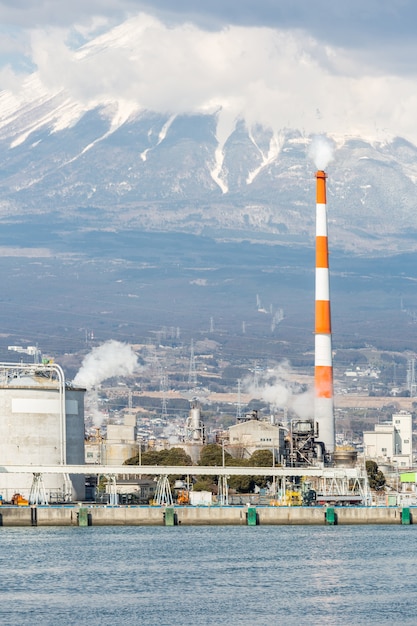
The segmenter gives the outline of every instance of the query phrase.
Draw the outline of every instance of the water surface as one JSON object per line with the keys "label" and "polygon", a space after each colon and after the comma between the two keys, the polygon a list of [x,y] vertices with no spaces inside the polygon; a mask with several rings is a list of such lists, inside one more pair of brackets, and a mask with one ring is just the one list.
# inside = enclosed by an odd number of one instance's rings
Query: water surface
{"label": "water surface", "polygon": [[417,600],[415,596],[415,556],[417,552],[417,526],[255,527],[181,527],[0,528],[0,585],[2,602],[0,624],[26,625],[35,623],[58,626],[70,624],[96,626],[125,624],[174,625],[302,625],[417,624]]}

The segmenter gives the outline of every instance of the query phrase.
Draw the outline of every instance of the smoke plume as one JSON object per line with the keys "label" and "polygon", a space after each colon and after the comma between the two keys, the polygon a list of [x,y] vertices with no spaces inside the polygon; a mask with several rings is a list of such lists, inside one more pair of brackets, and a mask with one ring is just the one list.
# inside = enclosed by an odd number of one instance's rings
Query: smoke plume
{"label": "smoke plume", "polygon": [[319,170],[325,170],[334,157],[334,151],[335,147],[333,142],[327,137],[323,135],[315,135],[313,138],[309,148],[308,154],[315,164],[316,168]]}
{"label": "smoke plume", "polygon": [[272,409],[287,409],[292,410],[300,419],[308,419],[314,416],[314,396],[312,388],[306,391],[304,386],[294,382],[290,366],[287,362],[283,362],[278,366],[264,374],[259,378],[257,382],[246,380],[245,385],[252,397],[262,400],[270,405]]}
{"label": "smoke plume", "polygon": [[93,349],[84,359],[81,367],[74,379],[74,384],[86,387],[89,390],[98,385],[103,381],[115,376],[132,375],[138,367],[137,357],[130,345],[113,340],[110,340],[105,343]]}
{"label": "smoke plume", "polygon": [[88,354],[84,358],[81,367],[73,381],[74,385],[86,387],[87,391],[85,399],[85,406],[86,412],[92,419],[94,426],[100,427],[106,419],[106,415],[99,409],[99,401],[96,387],[102,382],[112,377],[117,376],[132,375],[138,368],[137,357],[130,345],[113,340],[110,340],[95,348]]}
{"label": "smoke plume", "polygon": [[98,393],[96,389],[92,388],[93,389],[88,390],[85,397],[85,415],[91,418],[92,423],[95,428],[100,428],[107,418],[107,414],[101,410],[100,411],[99,404],[100,406],[99,400]]}

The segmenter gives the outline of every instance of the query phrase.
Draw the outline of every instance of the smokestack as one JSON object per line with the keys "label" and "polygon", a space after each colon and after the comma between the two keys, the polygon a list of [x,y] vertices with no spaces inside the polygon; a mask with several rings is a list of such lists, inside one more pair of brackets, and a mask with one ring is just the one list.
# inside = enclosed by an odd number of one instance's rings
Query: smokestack
{"label": "smokestack", "polygon": [[330,297],[328,251],[327,220],[326,191],[326,173],[320,169],[316,174],[316,248],[315,301],[315,418],[319,425],[319,439],[325,444],[326,452],[333,454],[335,446],[335,427],[333,403],[333,378],[332,355]]}

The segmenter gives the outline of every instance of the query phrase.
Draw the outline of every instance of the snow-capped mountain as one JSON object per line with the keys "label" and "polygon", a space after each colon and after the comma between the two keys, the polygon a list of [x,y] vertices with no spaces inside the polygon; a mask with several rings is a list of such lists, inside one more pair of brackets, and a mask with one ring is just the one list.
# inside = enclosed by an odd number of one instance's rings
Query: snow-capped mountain
{"label": "snow-capped mountain", "polygon": [[[129,228],[206,233],[213,236],[285,243],[311,243],[314,237],[315,193],[314,165],[307,155],[311,137],[298,130],[274,131],[259,124],[248,125],[243,119],[237,120],[220,140],[218,126],[222,111],[193,113],[157,113],[143,108],[137,101],[109,98],[104,94],[88,98],[77,98],[65,88],[47,86],[36,72],[28,78],[17,95],[7,92],[0,93],[0,219],[24,219],[27,215],[40,212],[74,219],[77,226],[100,228]],[[417,147],[402,139],[377,143],[355,137],[337,137],[334,160],[328,167],[328,203],[332,245],[360,253],[393,252],[417,247],[417,214],[415,207],[417,172]],[[129,45],[132,35],[126,30],[115,31],[78,51],[79,58],[85,59],[109,45]]]}

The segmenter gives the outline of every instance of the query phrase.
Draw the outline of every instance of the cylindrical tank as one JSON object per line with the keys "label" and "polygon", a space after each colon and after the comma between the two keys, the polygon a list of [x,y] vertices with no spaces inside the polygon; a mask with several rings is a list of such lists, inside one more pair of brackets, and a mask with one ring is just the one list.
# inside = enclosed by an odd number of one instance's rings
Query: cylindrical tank
{"label": "cylindrical tank", "polygon": [[201,420],[201,416],[200,407],[198,403],[193,403],[190,409],[189,416],[186,423],[186,430],[187,432],[186,437],[188,441],[198,442],[202,443],[204,436],[204,426]]}
{"label": "cylindrical tank", "polygon": [[111,442],[113,443],[106,442],[102,447],[102,463],[106,465],[120,466],[124,464],[127,459],[137,456],[138,452],[138,445],[135,443],[119,443]]}
{"label": "cylindrical tank", "polygon": [[[66,388],[63,372],[57,364],[14,364],[0,363],[0,428],[1,462],[3,466],[12,465],[37,465],[84,464],[84,388]],[[62,474],[44,474],[42,480],[47,497],[50,501],[68,498],[80,500],[85,498],[84,476],[70,476],[71,486]],[[28,498],[32,484],[33,476],[29,474],[12,474],[0,473],[0,495],[8,502],[16,491]]]}
{"label": "cylindrical tank", "polygon": [[190,410],[190,427],[193,429],[199,429],[200,425],[200,408],[196,406],[192,406]]}
{"label": "cylindrical tank", "polygon": [[357,451],[353,449],[336,448],[335,452],[333,454],[333,460],[336,467],[353,467],[356,465],[357,457]]}

